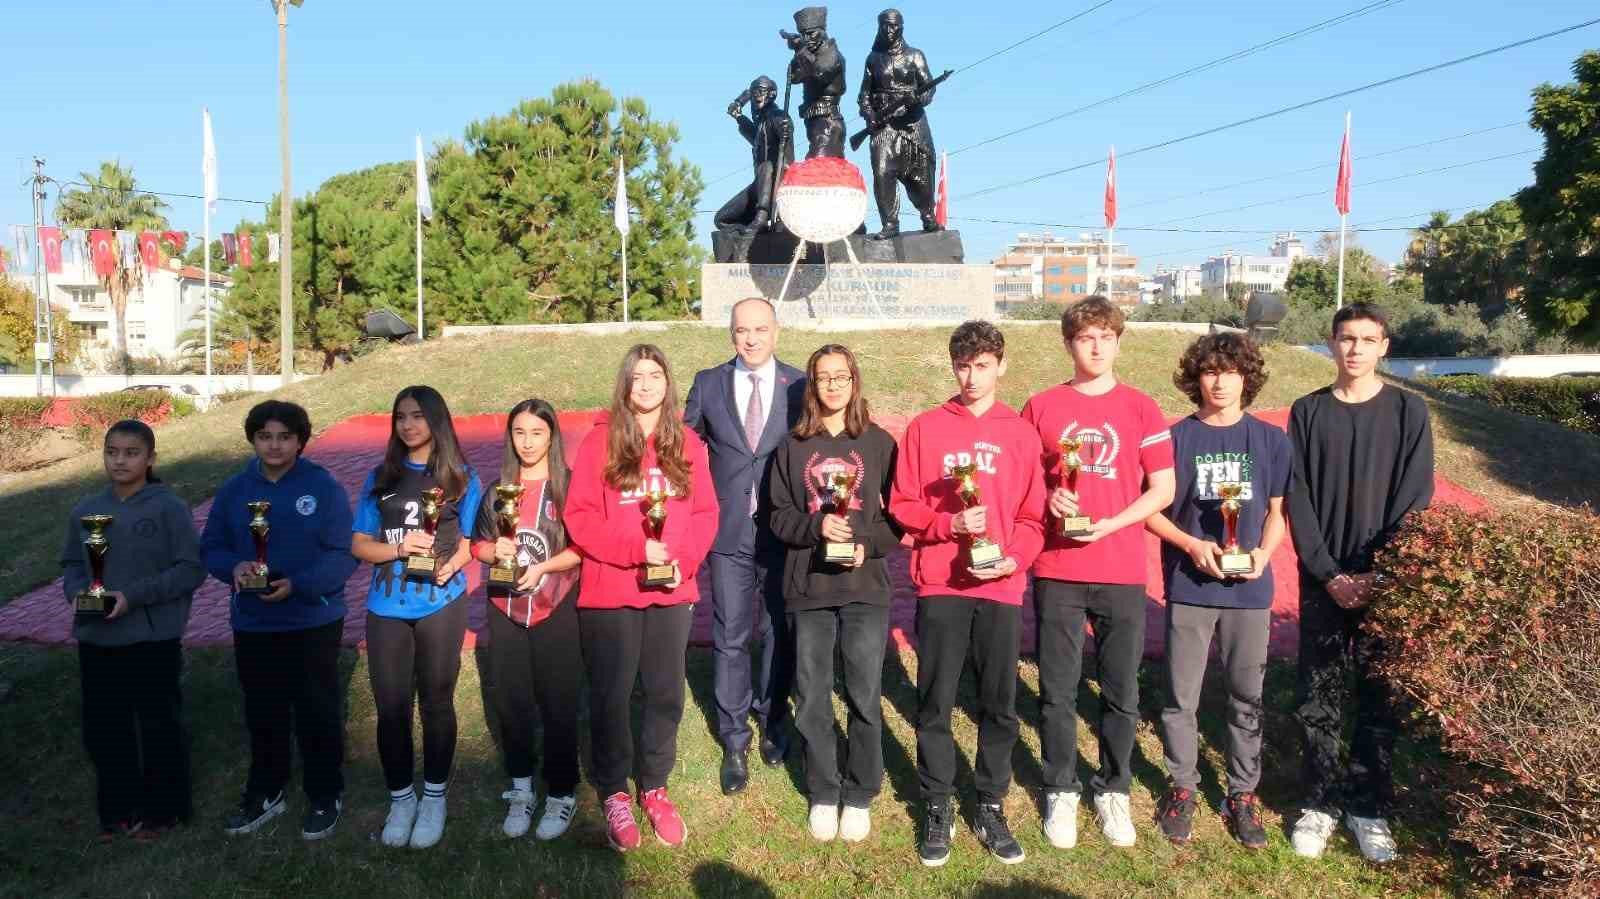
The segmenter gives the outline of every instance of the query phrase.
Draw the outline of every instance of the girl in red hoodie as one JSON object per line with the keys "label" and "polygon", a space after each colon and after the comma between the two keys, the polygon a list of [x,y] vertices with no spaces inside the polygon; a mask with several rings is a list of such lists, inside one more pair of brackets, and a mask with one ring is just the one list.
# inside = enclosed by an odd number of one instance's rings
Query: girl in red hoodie
{"label": "girl in red hoodie", "polygon": [[[685,653],[694,602],[700,597],[694,577],[714,540],[719,511],[704,444],[683,423],[667,359],[657,346],[641,343],[628,351],[619,370],[608,415],[602,416],[580,446],[565,510],[568,535],[582,557],[581,588],[578,604],[580,636],[590,687],[590,711],[595,787],[604,800],[609,843],[620,852],[638,847],[640,837],[627,788],[628,775],[637,768],[639,801],[658,838],[669,847],[682,844],[687,830],[665,787],[676,758],[676,736],[684,705]],[[658,536],[647,526],[648,494],[665,492],[666,515]],[[635,766],[635,743],[630,724],[630,697],[638,680],[644,700]],[[657,586],[645,585],[645,568],[669,565],[677,569],[673,581]]]}

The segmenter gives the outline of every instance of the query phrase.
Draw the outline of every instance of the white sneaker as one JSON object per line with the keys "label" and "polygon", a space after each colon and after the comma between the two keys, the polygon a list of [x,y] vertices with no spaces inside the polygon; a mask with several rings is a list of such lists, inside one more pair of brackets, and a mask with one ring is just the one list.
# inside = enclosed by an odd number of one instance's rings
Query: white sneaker
{"label": "white sneaker", "polygon": [[438,843],[442,836],[446,818],[446,797],[442,796],[435,797],[425,796],[419,801],[414,828],[412,828],[409,846],[414,849],[423,849],[430,848]]}
{"label": "white sneaker", "polygon": [[839,827],[839,810],[836,805],[828,804],[814,804],[810,806],[809,821],[809,830],[814,839],[823,842],[831,841],[836,837]]}
{"label": "white sneaker", "polygon": [[1053,791],[1046,794],[1046,811],[1043,825],[1046,836],[1053,847],[1060,849],[1073,849],[1077,842],[1077,821],[1080,802],[1080,792]]}
{"label": "white sneaker", "polygon": [[570,825],[576,806],[576,795],[563,797],[547,796],[543,813],[535,833],[536,839],[543,841],[552,840],[564,834]]}
{"label": "white sneaker", "polygon": [[1100,793],[1095,796],[1094,801],[1098,823],[1107,840],[1114,846],[1126,848],[1134,846],[1136,842],[1136,831],[1131,816],[1129,795],[1125,793]]}
{"label": "white sneaker", "polygon": [[1336,819],[1328,813],[1314,809],[1304,809],[1293,830],[1291,840],[1295,852],[1302,857],[1319,858],[1325,850],[1328,842],[1336,828]]}
{"label": "white sneaker", "polygon": [[513,839],[523,837],[530,828],[532,815],[531,808],[535,798],[532,791],[513,789],[503,793],[501,797],[509,802],[509,808],[503,823],[503,831],[506,836]]}
{"label": "white sneaker", "polygon": [[866,839],[871,829],[870,812],[868,808],[861,808],[845,805],[839,820],[839,837],[846,842],[860,842]]}
{"label": "white sneaker", "polygon": [[1396,844],[1386,820],[1379,817],[1361,817],[1346,813],[1345,823],[1355,836],[1362,855],[1370,862],[1381,864],[1392,861],[1398,856]]}
{"label": "white sneaker", "polygon": [[392,800],[390,809],[386,818],[381,838],[384,845],[397,848],[407,846],[411,838],[415,821],[418,815],[418,801],[416,796],[403,800]]}

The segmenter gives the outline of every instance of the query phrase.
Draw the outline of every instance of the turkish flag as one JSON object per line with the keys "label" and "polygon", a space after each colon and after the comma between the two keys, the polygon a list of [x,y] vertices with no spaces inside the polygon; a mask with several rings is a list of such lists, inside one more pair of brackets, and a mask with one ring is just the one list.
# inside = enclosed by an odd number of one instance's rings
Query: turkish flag
{"label": "turkish flag", "polygon": [[1341,215],[1348,215],[1351,207],[1350,200],[1350,191],[1351,165],[1349,123],[1347,118],[1347,124],[1340,151],[1335,196],[1335,206]]}
{"label": "turkish flag", "polygon": [[237,250],[237,237],[232,233],[223,233],[220,237],[222,245],[225,263],[231,266],[236,264],[238,259]]}
{"label": "turkish flag", "polygon": [[161,241],[172,245],[176,254],[181,254],[185,251],[188,236],[187,232],[168,230],[161,232],[160,238]]}
{"label": "turkish flag", "polygon": [[88,232],[91,249],[92,264],[96,275],[102,277],[110,277],[116,272],[118,247],[114,231],[101,229],[95,229]]}
{"label": "turkish flag", "polygon": [[47,271],[52,274],[60,274],[62,270],[62,253],[61,249],[62,233],[58,227],[40,226],[39,231],[39,238],[43,248],[43,256]]}
{"label": "turkish flag", "polygon": [[945,152],[941,161],[937,189],[937,195],[935,211],[936,222],[941,227],[948,227],[948,194],[947,185],[948,163],[948,152]]}
{"label": "turkish flag", "polygon": [[159,233],[151,231],[142,231],[138,236],[139,251],[142,261],[147,272],[153,271],[159,268],[161,264],[161,253],[159,243]]}
{"label": "turkish flag", "polygon": [[1117,213],[1116,174],[1115,149],[1113,145],[1110,152],[1106,177],[1104,200],[1104,215],[1107,229],[1115,228]]}
{"label": "turkish flag", "polygon": [[250,267],[253,263],[253,249],[251,236],[248,231],[238,232],[239,253],[238,251],[239,264],[244,267]]}

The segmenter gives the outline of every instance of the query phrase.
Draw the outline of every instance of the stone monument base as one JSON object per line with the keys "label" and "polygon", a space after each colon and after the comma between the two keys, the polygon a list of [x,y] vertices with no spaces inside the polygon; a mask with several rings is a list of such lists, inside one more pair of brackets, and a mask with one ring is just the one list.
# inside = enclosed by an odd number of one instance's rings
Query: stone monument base
{"label": "stone monument base", "polygon": [[958,322],[970,319],[993,319],[996,311],[992,264],[967,265],[898,263],[798,265],[784,299],[778,300],[787,269],[787,259],[782,265],[707,263],[702,266],[701,321],[727,322],[733,305],[746,297],[763,296],[775,303],[780,323],[789,323],[821,319],[909,320]]}
{"label": "stone monument base", "polygon": [[[847,239],[860,262],[961,264],[964,260],[964,249],[959,231],[948,229],[934,232],[912,231],[884,240],[873,239],[863,233],[852,235]],[[713,259],[718,263],[735,263],[788,265],[794,255],[798,238],[782,229],[777,231],[749,234],[717,230],[712,232]],[[826,246],[808,244],[800,264],[849,263],[849,256],[842,240]]]}

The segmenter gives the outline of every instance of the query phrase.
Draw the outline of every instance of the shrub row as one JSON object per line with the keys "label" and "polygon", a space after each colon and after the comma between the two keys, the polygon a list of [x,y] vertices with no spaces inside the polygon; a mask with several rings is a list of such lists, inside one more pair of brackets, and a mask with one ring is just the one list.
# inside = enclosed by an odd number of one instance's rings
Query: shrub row
{"label": "shrub row", "polygon": [[1423,379],[1425,383],[1438,389],[1473,397],[1502,408],[1550,421],[1577,430],[1600,434],[1600,377],[1510,378],[1469,375],[1452,375]]}
{"label": "shrub row", "polygon": [[1567,896],[1600,896],[1600,655],[1600,519],[1587,512],[1542,510],[1536,515],[1472,513],[1445,506],[1412,517],[1377,560],[1383,580],[1366,625],[1384,640],[1380,671],[1415,705],[1415,722],[1437,737],[1448,761],[1440,775],[1454,819],[1452,835],[1476,849],[1486,871],[1509,890]]}

